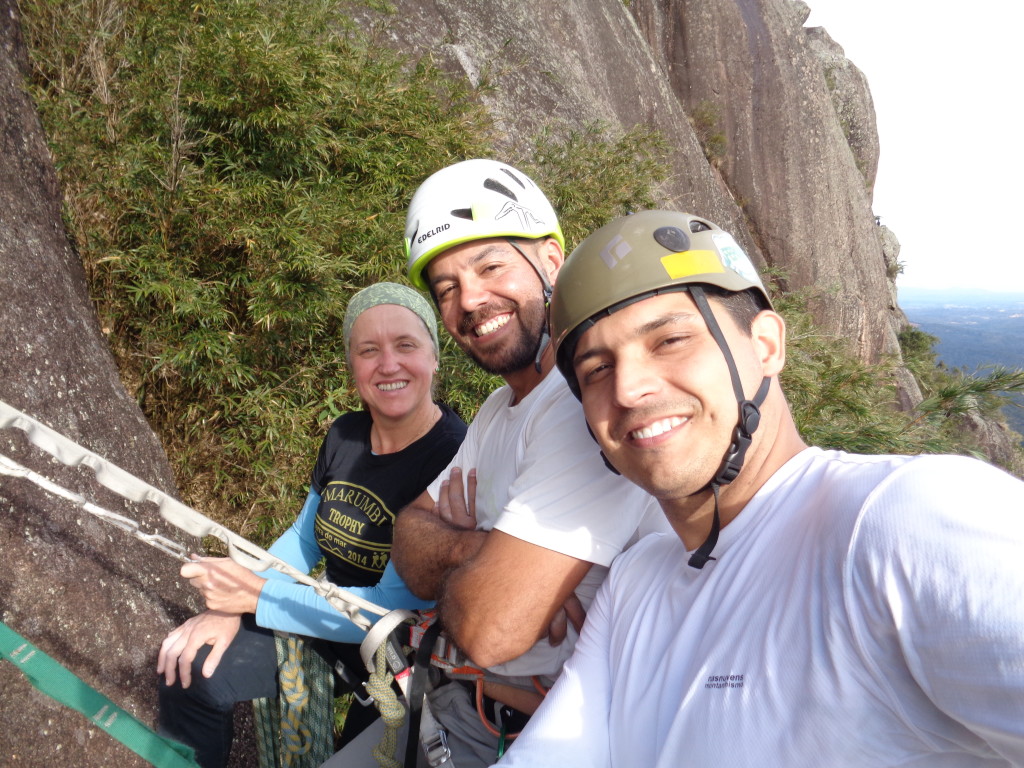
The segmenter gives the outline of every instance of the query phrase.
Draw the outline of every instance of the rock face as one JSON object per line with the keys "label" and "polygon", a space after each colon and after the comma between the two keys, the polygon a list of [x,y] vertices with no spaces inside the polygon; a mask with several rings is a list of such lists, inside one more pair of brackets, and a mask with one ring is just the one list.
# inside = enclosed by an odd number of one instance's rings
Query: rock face
{"label": "rock face", "polygon": [[[867,361],[898,352],[896,334],[906,321],[893,300],[881,238],[872,213],[870,188],[878,162],[878,142],[871,99],[864,78],[823,30],[802,28],[810,10],[796,0],[574,0],[559,3],[439,0],[397,0],[383,40],[415,56],[430,53],[448,69],[492,86],[483,96],[510,151],[522,145],[541,122],[554,116],[577,128],[598,119],[624,131],[640,123],[658,129],[670,144],[671,177],[661,190],[664,204],[704,215],[736,234],[756,260],[783,270],[786,288],[812,290],[812,308],[823,327],[851,340],[857,353]],[[701,133],[717,137],[713,148],[698,141]]]}
{"label": "rock face", "polygon": [[823,27],[804,29],[810,48],[821,64],[825,80],[842,130],[866,185],[872,189],[876,177],[880,147],[875,122],[872,99],[866,77],[845,56],[843,49],[833,41]]}
{"label": "rock face", "polygon": [[[174,481],[162,448],[122,385],[87,294],[81,262],[67,240],[60,213],[60,193],[36,111],[23,90],[25,60],[13,0],[0,0],[0,297],[0,334],[5,339],[0,360],[0,398],[158,487],[173,492]],[[0,572],[0,619],[108,697],[148,723],[155,715],[155,655],[164,634],[192,610],[173,559],[23,480],[0,475],[0,538],[3,542],[4,567]],[[0,660],[0,764],[7,766],[140,766],[148,764],[80,716],[36,692],[12,665]],[[93,482],[92,471],[68,469],[26,442],[20,429],[0,429],[0,453],[82,494],[107,509],[139,520],[146,530],[177,538],[151,509],[129,505]]]}
{"label": "rock face", "polygon": [[[625,5],[619,0],[568,0],[559,3],[443,0],[397,0],[394,15],[387,18],[381,41],[415,57],[430,55],[445,70],[467,78],[473,85],[488,84],[480,95],[492,115],[500,145],[511,154],[524,150],[542,126],[553,121],[578,129],[598,121],[623,131],[640,124],[658,129],[671,147],[671,179],[660,192],[665,205],[702,214],[734,233],[755,259],[764,263],[756,241],[724,180],[707,161],[684,106],[668,80],[660,52],[650,46]],[[367,12],[360,20],[367,30],[381,19]]]}
{"label": "rock face", "polygon": [[[670,146],[670,175],[659,191],[664,205],[704,215],[735,234],[756,261],[783,270],[785,288],[811,290],[819,323],[850,341],[866,361],[898,352],[896,333],[907,322],[897,307],[892,283],[899,246],[891,232],[875,224],[870,195],[878,160],[878,141],[867,83],[823,29],[804,29],[808,8],[797,0],[570,0],[554,3],[532,0],[391,0],[396,12],[389,17],[379,40],[415,57],[429,54],[444,67],[479,86],[505,150],[515,155],[552,117],[577,130],[599,120],[622,131],[641,124],[659,130]],[[0,0],[0,328],[6,341],[0,359],[0,397],[162,489],[173,490],[174,480],[159,444],[120,380],[87,294],[82,267],[63,230],[58,186],[36,113],[23,90],[25,60],[14,0]],[[0,525],[5,565],[0,574],[0,619],[147,722],[154,719],[155,656],[161,637],[197,606],[177,577],[178,563],[22,481],[0,476]],[[9,664],[0,663],[0,765],[135,766],[143,762],[80,718],[35,692]],[[0,451],[150,529],[175,537],[150,509],[129,508],[115,495],[94,485],[89,471],[67,470],[26,444],[19,431],[2,430]],[[908,374],[901,393],[907,407],[921,398]],[[359,11],[366,30],[381,20],[370,11]]]}
{"label": "rock face", "polygon": [[[839,72],[854,70],[837,46],[830,47],[828,68],[810,43],[825,49],[826,37],[802,28],[809,12],[805,4],[788,0],[674,0],[664,3],[639,2],[631,6],[652,47],[660,52],[675,92],[690,114],[709,104],[720,117],[726,145],[720,167],[723,178],[746,215],[768,262],[786,272],[790,289],[814,288],[816,317],[823,326],[853,341],[860,356],[868,360],[897,351],[896,330],[904,321],[890,301],[889,283],[868,188],[843,129],[848,114],[857,114],[859,131],[873,140],[860,140],[860,152],[874,153],[862,164],[876,168],[877,152],[873,113],[867,90],[829,88]],[[842,114],[836,111],[835,93],[842,93],[847,103]]]}

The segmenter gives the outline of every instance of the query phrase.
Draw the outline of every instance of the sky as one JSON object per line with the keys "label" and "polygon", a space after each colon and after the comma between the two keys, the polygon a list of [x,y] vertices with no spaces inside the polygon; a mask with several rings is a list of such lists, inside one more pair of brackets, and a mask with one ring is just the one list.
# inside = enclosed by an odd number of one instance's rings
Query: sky
{"label": "sky", "polygon": [[931,0],[806,0],[812,12],[804,26],[823,26],[867,78],[875,108],[881,147],[873,210],[899,239],[904,270],[897,280],[897,287],[983,289],[1024,292],[1024,238],[1014,231],[1024,220],[1024,102],[1021,93],[1024,70],[1024,4],[1016,0],[975,0],[969,3]]}

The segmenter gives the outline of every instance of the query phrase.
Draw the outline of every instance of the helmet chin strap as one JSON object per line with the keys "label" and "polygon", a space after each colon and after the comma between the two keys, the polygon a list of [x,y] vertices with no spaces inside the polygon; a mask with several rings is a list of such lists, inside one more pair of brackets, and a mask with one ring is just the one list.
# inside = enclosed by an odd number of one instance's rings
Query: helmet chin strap
{"label": "helmet chin strap", "polygon": [[519,253],[534,269],[538,275],[542,284],[544,301],[544,324],[540,341],[534,361],[534,367],[537,373],[541,373],[542,367],[541,358],[544,351],[550,342],[550,332],[548,314],[548,309],[553,291],[549,278],[541,266],[528,257],[522,248],[513,239],[507,239],[508,244]]}
{"label": "helmet chin strap", "polygon": [[731,483],[740,473],[754,433],[760,423],[760,408],[767,396],[770,384],[770,377],[764,377],[753,399],[749,400],[745,398],[737,368],[731,351],[701,287],[690,285],[688,290],[712,335],[725,357],[738,406],[738,420],[729,447],[717,472],[705,487],[710,487],[714,495],[714,511],[711,529],[706,539],[689,559],[688,565],[701,570],[707,562],[715,559],[710,555],[718,541],[720,529],[719,494],[721,486]]}

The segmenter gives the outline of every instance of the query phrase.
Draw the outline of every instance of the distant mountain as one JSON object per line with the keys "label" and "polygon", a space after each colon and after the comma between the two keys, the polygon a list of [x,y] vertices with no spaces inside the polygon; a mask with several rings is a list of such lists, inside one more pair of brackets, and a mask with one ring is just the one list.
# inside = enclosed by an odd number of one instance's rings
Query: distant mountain
{"label": "distant mountain", "polygon": [[900,286],[898,290],[899,304],[905,311],[907,306],[935,307],[945,305],[979,307],[995,307],[1012,310],[1024,311],[1024,290],[1008,291],[996,291],[976,289],[931,289],[907,287]]}
{"label": "distant mountain", "polygon": [[[986,366],[1001,365],[1013,368],[1024,368],[1024,292],[997,292],[974,290],[936,290],[900,288],[899,303],[909,320],[922,330],[940,339],[935,347],[939,360],[949,367],[963,369],[971,373]],[[1024,434],[1024,408],[1006,407],[1003,412],[1010,426],[1019,433]],[[1017,395],[1016,400],[1024,405],[1024,395]]]}

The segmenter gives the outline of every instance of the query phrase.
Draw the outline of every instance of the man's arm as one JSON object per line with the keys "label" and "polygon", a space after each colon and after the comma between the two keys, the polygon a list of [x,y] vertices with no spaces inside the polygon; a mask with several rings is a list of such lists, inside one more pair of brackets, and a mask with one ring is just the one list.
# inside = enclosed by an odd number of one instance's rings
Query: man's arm
{"label": "man's arm", "polygon": [[[426,491],[397,517],[392,555],[396,568],[416,596],[437,599],[450,637],[479,665],[486,667],[516,658],[549,633],[553,619],[566,603],[576,603],[573,592],[590,568],[591,563],[532,544],[497,530],[486,532],[471,530],[475,525],[475,472],[469,471],[465,493],[461,469],[453,467],[450,477],[441,485],[438,505]],[[582,623],[581,610],[568,618],[578,625]],[[565,637],[563,625],[559,641]]]}
{"label": "man's arm", "polygon": [[886,675],[885,683],[913,718],[915,711],[905,704],[923,691],[940,712],[965,726],[958,737],[964,749],[976,753],[979,764],[996,752],[1011,765],[1024,767],[1024,663],[1024,614],[1019,603],[1024,590],[1024,483],[982,462],[949,456],[929,456],[916,459],[891,474],[861,509],[848,568],[846,604],[857,607],[856,634],[880,671],[905,663],[907,675]]}
{"label": "man's arm", "polygon": [[476,554],[488,533],[455,526],[438,517],[434,511],[434,500],[425,490],[413,503],[400,512],[396,519],[391,557],[397,571],[412,593],[423,600],[435,600],[439,597],[446,574]]}
{"label": "man's arm", "polygon": [[447,629],[461,649],[480,666],[489,667],[518,657],[546,635],[555,615],[569,599],[592,565],[588,562],[529,543],[498,530],[488,531],[478,552],[463,564],[450,572],[438,603]]}

